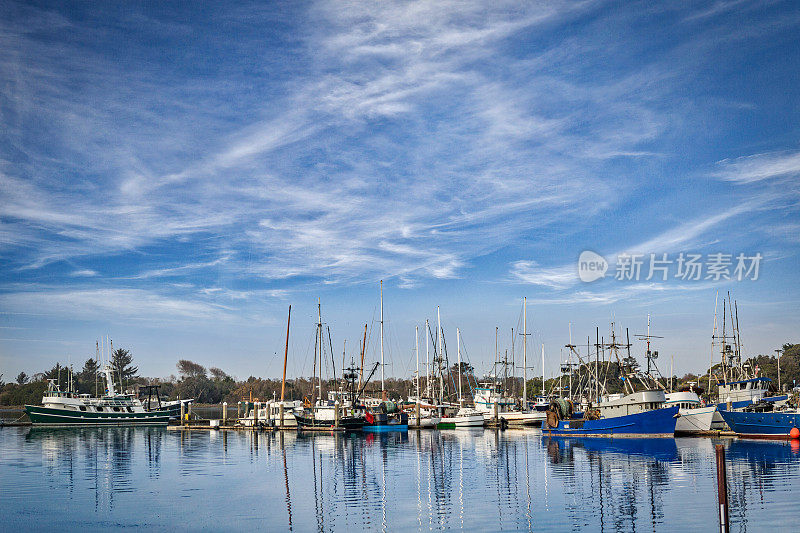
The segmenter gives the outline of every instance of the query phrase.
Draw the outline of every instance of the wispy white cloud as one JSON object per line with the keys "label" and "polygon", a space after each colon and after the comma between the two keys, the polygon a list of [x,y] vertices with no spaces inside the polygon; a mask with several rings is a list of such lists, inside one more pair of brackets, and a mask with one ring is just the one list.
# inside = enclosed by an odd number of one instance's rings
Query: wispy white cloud
{"label": "wispy white cloud", "polygon": [[[722,212],[686,222],[639,243],[628,246],[604,256],[609,265],[614,265],[618,256],[624,253],[631,254],[672,254],[683,251],[687,252],[707,248],[715,239],[708,237],[708,233],[725,222],[763,207],[763,202],[756,200],[742,203]],[[524,283],[548,287],[554,289],[565,289],[584,284],[578,276],[576,255],[575,262],[553,267],[541,267],[534,261],[517,261],[512,263],[509,268],[510,279]],[[647,290],[685,290],[683,284],[675,283],[666,283],[657,285],[635,284],[639,287],[654,287]],[[579,298],[591,298],[592,291],[578,291]],[[624,289],[622,293],[615,290],[612,294],[623,294],[634,289]],[[610,271],[607,276],[614,275]]]}
{"label": "wispy white cloud", "polygon": [[70,273],[70,276],[75,277],[93,277],[98,275],[98,273],[94,270],[88,269],[85,269],[81,270],[77,270]]}
{"label": "wispy white cloud", "polygon": [[760,182],[776,178],[795,177],[800,174],[800,150],[791,152],[763,153],[728,160],[723,160],[718,163],[718,169],[712,174],[720,179],[743,184]]}

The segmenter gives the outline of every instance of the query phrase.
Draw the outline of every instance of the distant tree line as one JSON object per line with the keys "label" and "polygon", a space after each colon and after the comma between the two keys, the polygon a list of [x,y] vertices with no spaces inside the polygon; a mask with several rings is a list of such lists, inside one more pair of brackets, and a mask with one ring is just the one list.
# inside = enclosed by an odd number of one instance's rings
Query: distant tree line
{"label": "distant tree line", "polygon": [[[250,398],[264,400],[280,397],[281,379],[251,377],[238,381],[218,367],[207,367],[190,360],[182,359],[177,362],[178,377],[150,378],[139,376],[130,351],[119,347],[113,352],[111,362],[112,372],[118,391],[133,390],[139,385],[159,384],[162,398],[194,398],[196,402],[213,404],[225,401],[230,404]],[[65,391],[69,385],[71,375],[73,391],[82,394],[103,395],[105,391],[105,379],[95,359],[89,357],[80,369],[72,370],[58,361],[51,369],[31,375],[21,371],[12,382],[5,383],[0,374],[0,405],[39,404],[47,387],[47,380],[52,379]],[[800,384],[800,344],[787,343],[782,346],[780,360],[781,382],[790,388]],[[385,389],[389,398],[404,399],[416,394],[416,381],[412,378],[385,378]],[[300,400],[314,397],[316,383],[308,378],[287,379],[285,394],[286,399]],[[770,378],[777,387],[777,355],[757,355],[746,361],[753,368],[758,368],[760,375]],[[605,390],[610,393],[624,392],[623,373],[616,362],[608,362],[604,367]],[[477,381],[469,364],[463,362],[461,370],[463,396],[468,399]],[[701,374],[687,374],[680,378],[673,376],[672,382],[675,389],[693,382],[704,388],[707,384],[708,372]],[[454,364],[448,370],[445,380],[449,399],[456,399],[458,367]],[[530,378],[527,387],[529,400],[542,393],[542,378]],[[380,397],[380,382],[374,378],[365,388],[365,396]],[[522,378],[510,378],[506,385],[515,395],[522,395]],[[548,393],[559,388],[559,377],[546,379],[544,391]],[[339,382],[331,379],[323,381],[323,394],[340,386]],[[573,385],[577,387],[577,376],[586,374],[587,368],[579,368],[573,377]],[[427,380],[423,374],[420,378],[420,386],[424,392]],[[570,376],[563,374],[560,385],[566,386]],[[669,377],[660,379],[664,387],[669,383]],[[719,364],[711,372],[720,376]]]}

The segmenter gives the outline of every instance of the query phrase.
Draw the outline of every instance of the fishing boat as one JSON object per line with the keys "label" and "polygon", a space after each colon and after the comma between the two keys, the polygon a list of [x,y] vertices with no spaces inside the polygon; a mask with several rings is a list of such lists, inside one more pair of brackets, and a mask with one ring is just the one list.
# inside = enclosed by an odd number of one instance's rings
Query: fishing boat
{"label": "fishing boat", "polygon": [[331,429],[340,428],[347,431],[362,430],[366,421],[363,413],[359,413],[352,416],[340,416],[337,421],[333,407],[330,409],[316,408],[311,415],[303,414],[295,414],[294,416],[298,429]]}
{"label": "fishing boat", "polygon": [[726,429],[726,423],[720,412],[727,410],[741,410],[757,402],[763,401],[779,405],[788,401],[788,395],[773,395],[770,390],[772,380],[759,375],[758,367],[753,368],[748,362],[742,360],[742,345],[738,317],[738,305],[735,299],[731,305],[730,292],[726,301],[723,297],[723,321],[721,329],[721,335],[717,336],[717,317],[715,304],[714,331],[712,338],[712,364],[709,370],[709,387],[711,386],[714,346],[719,340],[721,351],[719,369],[721,376],[716,376],[717,392],[717,408],[712,421],[712,429],[717,430]]}
{"label": "fishing boat", "polygon": [[712,420],[717,409],[716,405],[705,406],[697,394],[691,387],[687,389],[666,394],[666,406],[678,405],[680,415],[676,424],[675,433],[688,435],[695,434],[700,434],[711,431]]}
{"label": "fishing boat", "polygon": [[[568,410],[556,411],[552,406],[543,430],[547,435],[558,436],[623,437],[673,437],[679,415],[679,406],[663,407],[666,399],[663,390],[648,390],[626,395],[614,395],[619,397],[609,399],[600,403],[593,415],[588,415],[580,419],[572,419]],[[558,411],[557,417],[552,415]]]}
{"label": "fishing boat", "polygon": [[393,431],[408,431],[409,419],[408,414],[400,409],[395,402],[385,401],[380,403],[377,409],[365,412],[365,423],[363,427],[364,431],[378,432]]}
{"label": "fishing boat", "polygon": [[[360,371],[351,362],[351,367],[343,370],[344,386],[339,390],[329,391],[327,400],[322,397],[323,387],[322,375],[324,344],[321,310],[321,304],[318,302],[318,319],[315,344],[314,362],[315,374],[318,364],[319,374],[312,377],[312,384],[317,380],[313,396],[316,401],[305,400],[303,410],[294,412],[294,416],[298,429],[310,428],[315,429],[343,429],[348,431],[361,430],[366,423],[366,408],[360,404],[358,399],[377,368],[378,364],[374,366],[372,372],[363,384],[362,388],[357,389],[356,382]],[[331,354],[331,362],[333,362],[332,345],[330,339],[330,330],[328,330],[328,337]],[[335,380],[335,365],[333,368]]]}
{"label": "fishing boat", "polygon": [[[660,374],[655,363],[659,352],[651,350],[651,339],[659,337],[650,334],[650,318],[648,317],[648,334],[636,336],[647,342],[645,354],[647,361],[647,371],[642,371],[630,351],[632,345],[626,332],[627,342],[623,344],[617,340],[612,321],[611,339],[609,343],[601,342],[598,329],[594,354],[587,353],[588,360],[594,355],[594,367],[586,364],[591,373],[588,388],[594,402],[587,401],[582,418],[574,418],[574,403],[566,399],[559,399],[551,402],[543,432],[553,436],[572,435],[599,437],[670,437],[674,435],[681,408],[677,405],[667,406],[665,389],[658,378]],[[603,366],[599,361],[607,355],[614,358],[620,371],[625,393],[605,393],[605,385],[608,375],[600,379]],[[583,362],[582,356],[578,353],[570,340],[569,349]],[[620,347],[627,350],[627,355],[621,359],[619,352]]]}
{"label": "fishing boat", "polygon": [[48,380],[48,387],[44,394],[41,406],[25,405],[25,409],[33,425],[73,426],[78,425],[167,425],[170,417],[169,411],[147,411],[141,401],[132,394],[122,394],[116,392],[111,365],[105,364],[103,370],[107,386],[105,395],[101,397],[93,397],[88,394],[76,394],[73,390],[62,391],[54,380]]}
{"label": "fishing boat", "polygon": [[741,437],[776,439],[795,439],[800,438],[800,409],[773,410],[771,405],[763,405],[763,411],[757,403],[752,406],[742,411],[724,410],[719,413],[731,430]]}
{"label": "fishing boat", "polygon": [[461,407],[448,416],[442,416],[437,428],[444,429],[462,428],[473,427],[482,427],[485,423],[485,418],[483,413],[474,408],[468,407]]}

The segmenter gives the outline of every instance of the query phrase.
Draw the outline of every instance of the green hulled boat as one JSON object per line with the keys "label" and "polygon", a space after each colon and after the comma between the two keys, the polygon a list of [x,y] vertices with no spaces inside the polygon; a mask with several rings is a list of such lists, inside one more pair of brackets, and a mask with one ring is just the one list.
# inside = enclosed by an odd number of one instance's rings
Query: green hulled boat
{"label": "green hulled boat", "polygon": [[72,391],[61,391],[54,381],[50,380],[42,401],[42,406],[25,405],[26,411],[33,425],[161,425],[167,425],[170,415],[168,410],[147,411],[141,401],[130,394],[120,394],[115,391],[111,369],[107,364],[104,369],[107,386],[106,394],[100,398],[85,394],[77,394]]}

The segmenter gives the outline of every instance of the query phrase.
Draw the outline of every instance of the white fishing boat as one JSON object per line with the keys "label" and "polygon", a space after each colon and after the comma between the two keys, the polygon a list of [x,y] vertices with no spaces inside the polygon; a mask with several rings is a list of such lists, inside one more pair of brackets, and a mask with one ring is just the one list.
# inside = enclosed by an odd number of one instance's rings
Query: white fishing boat
{"label": "white fishing boat", "polygon": [[25,409],[31,421],[35,425],[167,425],[170,416],[168,411],[147,411],[141,401],[132,394],[117,393],[113,378],[113,370],[110,364],[106,363],[103,368],[107,387],[105,395],[101,397],[93,397],[88,394],[76,394],[70,385],[67,391],[62,391],[54,380],[48,380],[48,388],[45,392],[42,401],[42,406],[25,405]]}
{"label": "white fishing boat", "polygon": [[457,410],[454,415],[442,417],[438,425],[439,428],[454,428],[477,427],[482,427],[485,422],[484,414],[476,409],[468,407],[462,407]]}
{"label": "white fishing boat", "polygon": [[716,405],[704,406],[696,392],[690,390],[686,391],[673,392],[666,394],[665,406],[669,407],[678,405],[680,417],[677,421],[675,431],[676,434],[701,434],[711,430],[712,422],[715,413],[717,409]]}

